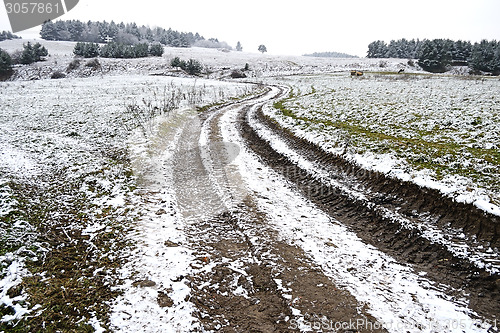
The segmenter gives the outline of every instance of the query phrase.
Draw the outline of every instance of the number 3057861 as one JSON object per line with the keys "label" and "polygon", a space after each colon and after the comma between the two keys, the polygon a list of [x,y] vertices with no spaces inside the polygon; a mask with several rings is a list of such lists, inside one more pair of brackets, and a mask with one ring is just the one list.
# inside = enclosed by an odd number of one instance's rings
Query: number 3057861
{"label": "number 3057861", "polygon": [[7,14],[12,14],[10,13],[19,14],[36,14],[34,13],[42,14],[46,14],[59,13],[61,9],[59,3],[47,3],[28,2],[24,3],[5,3]]}

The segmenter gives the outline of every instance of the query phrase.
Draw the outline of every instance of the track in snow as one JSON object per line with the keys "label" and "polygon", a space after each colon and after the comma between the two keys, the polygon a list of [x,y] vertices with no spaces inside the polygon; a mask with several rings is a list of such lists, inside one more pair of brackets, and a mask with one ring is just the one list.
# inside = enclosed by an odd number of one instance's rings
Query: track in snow
{"label": "track in snow", "polygon": [[[204,329],[243,332],[305,331],[319,328],[326,331],[355,326],[358,331],[425,332],[487,332],[499,314],[497,256],[481,252],[480,246],[486,242],[496,244],[496,221],[480,215],[482,227],[477,230],[472,227],[478,212],[440,202],[436,194],[388,179],[382,175],[361,170],[338,157],[328,155],[315,146],[289,134],[262,114],[262,107],[283,94],[283,88],[270,87],[268,92],[258,97],[230,104],[205,113],[185,124],[174,160],[173,177],[177,203],[184,223],[184,230],[197,259],[191,264],[194,273],[187,278],[191,291],[190,301],[198,308],[196,315]],[[450,237],[449,232],[461,228],[466,232],[466,237]],[[467,213],[461,222],[461,210]],[[452,212],[444,215],[443,209]]]}

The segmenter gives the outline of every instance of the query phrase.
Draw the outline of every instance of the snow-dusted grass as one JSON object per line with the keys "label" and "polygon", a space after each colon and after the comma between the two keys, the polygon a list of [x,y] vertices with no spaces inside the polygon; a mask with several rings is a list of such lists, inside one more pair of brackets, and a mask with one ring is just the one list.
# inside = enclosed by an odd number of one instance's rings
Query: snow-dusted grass
{"label": "snow-dusted grass", "polygon": [[[130,160],[128,139],[133,129],[140,128],[140,136],[148,140],[154,135],[155,127],[147,125],[158,115],[175,107],[201,106],[249,93],[251,89],[246,85],[197,79],[127,75],[84,78],[70,78],[58,80],[17,81],[0,83],[0,199],[2,203],[0,214],[0,329],[10,329],[15,325],[33,331],[42,329],[78,331],[108,326],[109,304],[122,290],[114,288],[120,278],[127,279],[132,270],[118,272],[131,246],[143,237],[147,224],[141,224],[141,216],[149,214],[148,203],[138,205],[142,197],[138,181]],[[133,255],[141,251],[134,251],[128,261],[140,264]],[[135,106],[135,114],[128,111],[129,105]],[[174,104],[164,108],[166,102]]]}
{"label": "snow-dusted grass", "polygon": [[274,104],[267,112],[295,131],[321,144],[325,149],[345,155],[361,164],[422,185],[437,188],[460,201],[473,202],[478,206],[496,214],[500,214],[500,180],[498,176],[500,172],[500,99],[498,94],[500,83],[498,79],[469,79],[451,76],[369,74],[359,78],[352,78],[345,74],[331,75],[317,75],[288,78],[281,80],[291,88],[288,98]]}

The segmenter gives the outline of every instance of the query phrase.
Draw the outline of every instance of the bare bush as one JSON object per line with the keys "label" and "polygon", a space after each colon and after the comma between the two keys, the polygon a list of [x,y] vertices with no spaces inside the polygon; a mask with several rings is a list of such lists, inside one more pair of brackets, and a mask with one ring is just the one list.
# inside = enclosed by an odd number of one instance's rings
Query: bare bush
{"label": "bare bush", "polygon": [[66,71],[69,72],[79,68],[81,64],[80,60],[79,59],[75,59],[69,63],[67,68]]}
{"label": "bare bush", "polygon": [[65,75],[64,73],[60,71],[56,71],[51,75],[51,79],[61,79],[66,77],[66,73]]}

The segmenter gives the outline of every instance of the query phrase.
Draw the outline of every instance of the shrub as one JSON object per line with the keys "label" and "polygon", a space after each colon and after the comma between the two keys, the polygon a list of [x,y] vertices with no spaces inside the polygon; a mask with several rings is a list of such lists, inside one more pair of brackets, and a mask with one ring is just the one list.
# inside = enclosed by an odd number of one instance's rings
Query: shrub
{"label": "shrub", "polygon": [[186,62],[185,60],[182,60],[178,57],[176,57],[172,59],[170,63],[172,67],[178,67],[185,71],[189,74],[192,75],[196,75],[201,74],[201,73],[203,69],[203,65],[198,61],[194,59],[190,59]]}
{"label": "shrub", "polygon": [[76,59],[75,59],[68,65],[67,70],[67,72],[69,72],[76,69],[80,67],[80,60]]}
{"label": "shrub", "polygon": [[75,46],[73,52],[76,56],[80,56],[86,58],[92,58],[96,57],[100,55],[100,46],[96,43],[90,43],[78,42]]}
{"label": "shrub", "polygon": [[60,71],[58,71],[54,72],[51,76],[51,79],[61,79],[66,77],[66,75]]}
{"label": "shrub", "polygon": [[183,69],[185,69],[186,65],[186,62],[178,57],[174,57],[171,61],[170,63],[172,67],[177,67]]}
{"label": "shrub", "polygon": [[247,77],[246,74],[245,74],[238,70],[233,70],[231,74],[231,77],[234,78],[245,78]]}
{"label": "shrub", "polygon": [[186,69],[185,70],[191,75],[197,75],[201,73],[203,68],[202,64],[198,61],[193,59],[189,59],[186,65]]}
{"label": "shrub", "polygon": [[149,55],[153,56],[157,56],[160,57],[163,55],[164,51],[164,49],[162,45],[158,43],[154,44],[151,44],[149,47]]}
{"label": "shrub", "polygon": [[89,67],[93,69],[93,70],[97,70],[97,69],[101,68],[101,65],[97,58],[95,58],[93,59],[88,61],[85,65],[87,67]]}

